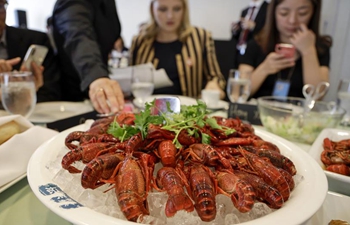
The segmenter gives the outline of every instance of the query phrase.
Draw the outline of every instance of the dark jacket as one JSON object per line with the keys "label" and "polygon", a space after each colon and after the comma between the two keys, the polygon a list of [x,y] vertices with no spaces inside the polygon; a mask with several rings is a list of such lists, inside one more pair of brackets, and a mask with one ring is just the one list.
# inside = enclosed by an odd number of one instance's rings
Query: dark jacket
{"label": "dark jacket", "polygon": [[57,48],[61,68],[63,75],[62,83],[63,99],[69,101],[80,101],[88,97],[88,89],[90,84],[95,80],[102,77],[108,77],[108,69],[107,65],[109,53],[113,47],[114,42],[120,37],[121,28],[114,0],[57,0],[53,12],[53,34]]}
{"label": "dark jacket", "polygon": [[[252,30],[254,31],[249,32],[246,41],[251,40],[263,27],[264,26],[267,12],[268,4],[266,1],[264,1],[261,6],[254,20],[255,24],[256,24],[254,29]],[[239,29],[238,32],[234,33],[232,37],[234,39],[238,40],[240,36],[242,29]],[[249,7],[248,7],[244,9],[241,14],[241,18],[245,18],[249,10]],[[240,23],[239,24],[240,26]]]}
{"label": "dark jacket", "polygon": [[52,101],[57,101],[61,100],[60,79],[60,71],[58,67],[57,60],[55,57],[49,41],[48,36],[44,33],[36,31],[6,26],[6,40],[8,56],[9,59],[17,57],[21,57],[21,62],[14,66],[13,69],[19,70],[26,53],[31,44],[35,44],[47,46],[50,49],[43,63],[44,70],[43,74],[44,80],[44,85],[38,90],[37,95],[37,102]]}

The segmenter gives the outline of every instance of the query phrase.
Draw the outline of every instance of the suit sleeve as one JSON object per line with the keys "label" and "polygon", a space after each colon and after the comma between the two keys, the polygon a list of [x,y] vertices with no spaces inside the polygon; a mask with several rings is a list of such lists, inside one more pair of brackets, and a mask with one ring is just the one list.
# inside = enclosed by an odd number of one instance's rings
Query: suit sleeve
{"label": "suit sleeve", "polygon": [[102,58],[93,23],[94,17],[92,8],[93,6],[86,1],[82,0],[64,0],[66,1],[61,1],[55,6],[54,13],[55,27],[62,36],[63,34],[65,41],[63,47],[78,73],[81,79],[81,83],[80,86],[82,90],[87,90],[91,82],[102,77],[108,77],[108,69],[105,63],[102,62]]}
{"label": "suit sleeve", "polygon": [[215,48],[214,41],[212,37],[210,32],[205,31],[205,48],[204,52],[205,56],[204,57],[204,71],[207,81],[210,81],[214,79],[217,79],[220,87],[224,90],[225,88],[226,82],[221,72],[220,67],[217,61]]}

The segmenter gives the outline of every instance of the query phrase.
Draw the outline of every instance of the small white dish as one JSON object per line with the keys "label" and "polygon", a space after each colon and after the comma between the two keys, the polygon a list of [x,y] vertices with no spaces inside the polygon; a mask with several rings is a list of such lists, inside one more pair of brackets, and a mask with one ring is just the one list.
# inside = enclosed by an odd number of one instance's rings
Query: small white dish
{"label": "small white dish", "polygon": [[229,103],[225,101],[221,100],[219,100],[216,106],[211,106],[207,105],[208,110],[209,109],[214,109],[212,110],[219,109],[223,109],[228,110],[229,107]]}
{"label": "small white dish", "polygon": [[333,192],[329,191],[328,192],[326,198],[322,206],[312,217],[308,222],[303,225],[314,225],[327,224],[332,220],[341,220],[345,221],[350,222],[350,214],[348,213],[348,209],[350,205],[350,197],[348,196]]}
{"label": "small white dish", "polygon": [[[86,196],[82,194],[82,189],[80,182],[70,183],[64,187],[57,185],[54,180],[55,175],[60,169],[60,160],[57,159],[61,157],[69,150],[64,148],[64,141],[68,134],[74,131],[82,131],[88,128],[83,124],[74,127],[62,132],[38,148],[32,156],[28,165],[27,175],[30,187],[39,200],[51,210],[60,216],[74,224],[102,224],[106,225],[113,224],[135,224],[97,211],[85,206],[77,200],[79,197],[75,198],[69,193],[73,193],[81,197]],[[251,221],[243,223],[246,225],[271,224],[279,224],[290,225],[301,224],[307,221],[322,205],[325,199],[327,192],[327,181],[325,175],[322,170],[312,158],[305,152],[289,141],[258,128],[255,133],[265,140],[272,141],[279,147],[282,153],[293,161],[302,180],[296,187],[291,194],[290,199],[285,203],[283,207],[267,215]],[[103,201],[92,201],[96,204],[103,204],[101,207],[105,206]],[[69,174],[65,179],[71,179],[72,175]],[[68,172],[63,171],[66,176]],[[62,172],[59,176],[63,176]]]}
{"label": "small white dish", "polygon": [[[152,95],[145,98],[144,99],[145,104],[146,102],[148,103],[152,102],[155,98],[160,97],[170,97],[168,96],[174,97],[178,97],[180,100],[181,105],[196,105],[197,103],[196,99],[190,97],[177,95]],[[133,103],[134,105],[139,108],[143,108],[145,107],[144,103],[142,104],[135,99],[134,98]]]}
{"label": "small white dish", "polygon": [[39,103],[36,105],[34,110],[30,117],[28,118],[31,122],[36,123],[48,123],[67,118],[81,114],[89,112],[94,110],[91,104],[87,102],[70,102],[58,101],[56,102],[47,102]]}
{"label": "small white dish", "polygon": [[[350,131],[346,130],[336,129],[330,128],[326,128],[320,133],[309,150],[309,154],[313,157],[322,169],[326,169],[321,159],[321,154],[323,150],[323,140],[328,137],[330,139],[334,141],[338,141],[346,139],[350,139]],[[329,190],[332,191],[350,196],[350,176],[347,176],[339,174],[324,170],[327,177],[328,181]]]}

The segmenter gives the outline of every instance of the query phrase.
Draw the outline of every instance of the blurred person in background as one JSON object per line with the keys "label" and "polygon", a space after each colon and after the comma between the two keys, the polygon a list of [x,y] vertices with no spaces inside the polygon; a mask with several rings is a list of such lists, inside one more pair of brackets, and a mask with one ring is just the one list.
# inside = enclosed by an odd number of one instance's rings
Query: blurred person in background
{"label": "blurred person in background", "polygon": [[[14,70],[28,70],[32,72],[35,78],[35,82],[37,90],[37,102],[53,101],[57,101],[61,100],[61,92],[59,83],[60,81],[60,72],[47,35],[45,33],[31,30],[12,27],[6,25],[6,10],[8,2],[4,0],[0,0],[0,72],[6,72]],[[26,68],[21,65],[28,49],[33,44],[42,45],[48,47],[49,49],[42,66],[39,66],[32,61],[31,68]]]}
{"label": "blurred person in background", "polygon": [[242,10],[239,22],[232,23],[231,30],[232,34],[232,38],[237,42],[238,53],[244,54],[247,42],[253,38],[263,27],[265,23],[266,16],[268,4],[265,0],[251,0],[248,7]]}
{"label": "blurred person in background", "polygon": [[94,107],[100,113],[118,112],[124,108],[124,97],[118,82],[114,80],[109,79],[108,64],[108,57],[115,43],[120,37],[121,28],[114,0],[57,0],[55,4],[52,16],[53,34],[56,45],[63,76],[62,83],[63,99],[67,101],[81,101],[89,97]]}
{"label": "blurred person in background", "polygon": [[131,59],[131,64],[136,65],[151,62],[156,69],[164,68],[167,74],[173,83],[173,87],[160,88],[154,90],[154,94],[168,94],[188,96],[198,98],[203,88],[220,90],[222,99],[225,95],[224,89],[226,82],[220,70],[216,57],[214,43],[210,32],[203,29],[192,26],[189,21],[189,12],[187,0],[152,0],[150,6],[150,14],[151,18],[150,23],[140,26],[140,33],[133,38],[132,44],[130,49]]}
{"label": "blurred person in background", "polygon": [[[239,71],[252,72],[251,81],[251,97],[256,98],[263,96],[280,95],[298,97],[303,97],[302,90],[304,84],[309,84],[316,85],[324,81],[329,82],[329,76],[330,48],[333,40],[328,36],[320,36],[319,29],[320,15],[322,0],[273,0],[269,3],[268,14],[265,25],[261,32],[252,39],[248,44],[245,54],[240,58]],[[275,52],[275,48],[277,43],[285,43],[293,45],[296,49],[294,57],[287,57],[283,54]]]}

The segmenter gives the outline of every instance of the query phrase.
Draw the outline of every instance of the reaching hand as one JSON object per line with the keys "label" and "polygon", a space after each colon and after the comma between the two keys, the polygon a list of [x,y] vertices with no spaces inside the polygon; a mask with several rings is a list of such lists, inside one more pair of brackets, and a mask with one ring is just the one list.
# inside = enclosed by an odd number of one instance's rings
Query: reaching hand
{"label": "reaching hand", "polygon": [[0,59],[0,72],[7,72],[12,71],[14,65],[18,64],[19,63],[21,59],[20,57],[17,57],[12,59],[6,60]]}
{"label": "reaching hand", "polygon": [[89,87],[89,96],[94,108],[100,113],[104,113],[117,112],[123,109],[124,105],[124,96],[118,82],[114,80],[107,78],[99,78],[91,83]]}
{"label": "reaching hand", "polygon": [[299,52],[303,55],[311,48],[313,48],[315,47],[316,37],[314,33],[305,26],[307,25],[301,24],[300,26],[300,30],[296,31],[290,39],[292,44],[296,47]]}
{"label": "reaching hand", "polygon": [[[38,66],[34,61],[32,62],[31,63],[31,71],[34,76],[34,80],[36,88],[36,90],[37,92],[39,88],[43,86],[44,82],[43,79],[43,75],[44,67],[42,66]],[[22,65],[20,69],[22,71],[28,71],[30,70],[23,65]]]}
{"label": "reaching hand", "polygon": [[265,70],[267,73],[268,74],[274,74],[282,70],[282,69],[289,68],[295,65],[295,59],[293,58],[288,58],[284,57],[284,55],[276,53],[277,52],[271,52],[266,58],[263,63],[264,65]]}

